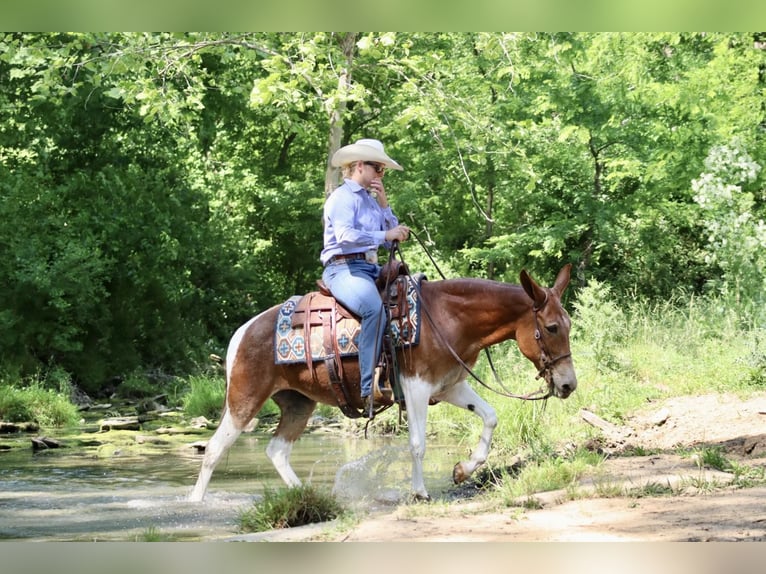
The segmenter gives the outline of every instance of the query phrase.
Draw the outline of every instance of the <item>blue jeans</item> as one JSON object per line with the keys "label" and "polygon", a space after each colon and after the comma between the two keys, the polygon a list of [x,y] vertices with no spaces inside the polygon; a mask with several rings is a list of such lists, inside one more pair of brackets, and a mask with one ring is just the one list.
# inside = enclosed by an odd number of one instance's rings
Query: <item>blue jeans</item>
{"label": "blue jeans", "polygon": [[324,282],[335,298],[349,310],[361,318],[361,325],[358,343],[359,353],[359,364],[361,376],[361,397],[370,396],[375,367],[380,354],[383,335],[386,329],[384,308],[375,281],[380,272],[380,266],[361,260],[345,260],[326,265],[322,277]]}

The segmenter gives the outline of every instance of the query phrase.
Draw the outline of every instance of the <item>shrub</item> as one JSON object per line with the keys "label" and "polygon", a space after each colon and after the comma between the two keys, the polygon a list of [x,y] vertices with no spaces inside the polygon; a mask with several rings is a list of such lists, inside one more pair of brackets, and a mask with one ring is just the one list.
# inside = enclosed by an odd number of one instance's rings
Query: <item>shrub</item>
{"label": "shrub", "polygon": [[52,427],[75,426],[79,421],[79,414],[76,406],[72,404],[64,394],[48,389],[43,388],[40,383],[34,383],[29,386],[21,388],[15,388],[5,383],[0,383],[0,419],[15,422],[34,421],[44,427]]}

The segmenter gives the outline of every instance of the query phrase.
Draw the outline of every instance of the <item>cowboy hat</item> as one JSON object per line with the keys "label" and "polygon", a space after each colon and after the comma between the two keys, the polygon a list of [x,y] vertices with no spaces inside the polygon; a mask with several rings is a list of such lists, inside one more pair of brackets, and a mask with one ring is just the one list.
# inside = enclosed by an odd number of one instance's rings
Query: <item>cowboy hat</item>
{"label": "cowboy hat", "polygon": [[391,169],[400,170],[404,169],[384,152],[383,144],[379,141],[374,139],[359,139],[355,143],[343,147],[336,151],[332,157],[331,164],[334,167],[341,167],[355,161],[370,161],[380,163]]}

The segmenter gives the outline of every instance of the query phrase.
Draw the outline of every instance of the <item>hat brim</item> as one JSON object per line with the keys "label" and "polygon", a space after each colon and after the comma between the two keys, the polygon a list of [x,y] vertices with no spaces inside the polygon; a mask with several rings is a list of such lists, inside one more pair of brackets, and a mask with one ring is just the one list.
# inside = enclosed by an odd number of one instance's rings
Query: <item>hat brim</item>
{"label": "hat brim", "polygon": [[331,163],[332,167],[341,167],[356,161],[371,161],[383,164],[386,168],[403,171],[403,167],[383,152],[373,147],[356,143],[342,147],[332,156]]}

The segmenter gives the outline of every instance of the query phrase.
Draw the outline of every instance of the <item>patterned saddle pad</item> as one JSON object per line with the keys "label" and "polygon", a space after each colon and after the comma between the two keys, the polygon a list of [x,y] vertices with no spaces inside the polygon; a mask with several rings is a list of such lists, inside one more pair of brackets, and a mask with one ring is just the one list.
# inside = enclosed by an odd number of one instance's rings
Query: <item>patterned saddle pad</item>
{"label": "patterned saddle pad", "polygon": [[[327,358],[324,347],[323,325],[312,326],[308,338],[303,326],[293,327],[293,314],[303,296],[294,296],[283,303],[278,314],[275,327],[275,364],[305,363],[308,348],[313,361],[321,361]],[[390,334],[395,347],[405,347],[419,344],[420,312],[419,298],[413,282],[409,280],[406,295],[410,311],[407,318],[393,319],[390,324]],[[342,357],[357,355],[360,324],[355,318],[341,318],[336,325],[336,339]]]}

